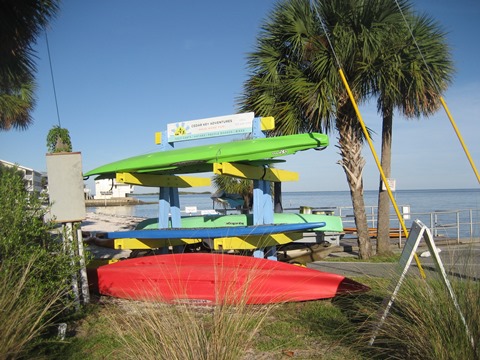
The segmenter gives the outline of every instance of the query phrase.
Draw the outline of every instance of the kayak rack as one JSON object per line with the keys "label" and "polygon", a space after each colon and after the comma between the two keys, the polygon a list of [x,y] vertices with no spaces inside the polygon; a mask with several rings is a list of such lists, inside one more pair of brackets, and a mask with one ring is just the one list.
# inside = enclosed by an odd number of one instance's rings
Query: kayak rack
{"label": "kayak rack", "polygon": [[[174,149],[175,142],[250,133],[253,139],[266,138],[265,131],[274,130],[275,124],[273,117],[255,117],[253,112],[211,118],[179,122],[167,124],[166,130],[155,133],[155,143],[160,146],[160,151],[168,151]],[[249,165],[226,162],[213,163],[213,173],[218,174],[239,177],[253,180],[253,225],[273,224],[274,203],[271,190],[271,182],[292,181],[298,181],[298,173],[271,168],[266,165]],[[210,185],[210,179],[197,177],[171,175],[135,174],[124,172],[115,174],[117,182],[145,186],[159,187],[159,211],[158,224],[160,229],[175,228],[181,228],[181,216],[179,192],[179,188]],[[254,257],[276,260],[276,245],[254,249]],[[173,252],[183,252],[183,246],[173,246]],[[169,247],[164,247],[162,251],[167,252]]]}

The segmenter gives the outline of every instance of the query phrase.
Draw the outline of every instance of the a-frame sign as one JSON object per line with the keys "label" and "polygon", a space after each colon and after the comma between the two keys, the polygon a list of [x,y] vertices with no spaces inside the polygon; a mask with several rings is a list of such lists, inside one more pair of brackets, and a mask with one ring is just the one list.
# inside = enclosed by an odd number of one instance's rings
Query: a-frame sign
{"label": "a-frame sign", "polygon": [[463,314],[460,308],[456,297],[452,287],[449,281],[443,264],[439,256],[438,251],[429,228],[417,219],[413,223],[399,261],[398,268],[397,277],[392,280],[392,284],[393,290],[391,295],[385,298],[378,313],[379,320],[373,332],[369,345],[373,345],[378,332],[385,321],[403,282],[413,259],[415,253],[422,238],[425,240],[429,251],[434,261],[436,269],[440,273],[442,281],[447,288],[454,304],[466,329],[467,335],[474,346],[474,342]]}

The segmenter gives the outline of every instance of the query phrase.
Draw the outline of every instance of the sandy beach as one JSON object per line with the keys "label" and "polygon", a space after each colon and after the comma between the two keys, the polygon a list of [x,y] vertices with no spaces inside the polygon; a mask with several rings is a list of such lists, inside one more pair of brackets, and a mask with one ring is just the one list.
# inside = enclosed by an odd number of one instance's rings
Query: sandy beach
{"label": "sandy beach", "polygon": [[99,232],[105,232],[126,230],[130,230],[134,228],[136,224],[145,219],[143,218],[128,216],[119,216],[90,212],[86,212],[86,220],[83,221],[81,225],[82,231],[94,233]]}
{"label": "sandy beach", "polygon": [[125,230],[130,230],[134,229],[135,225],[145,219],[131,216],[118,216],[91,212],[87,212],[85,220],[81,224],[81,229],[84,235],[84,240],[86,244],[86,250],[90,252],[94,259],[116,259],[127,258],[130,256],[131,250],[117,250],[98,246],[93,243],[97,233],[104,232],[120,231]]}

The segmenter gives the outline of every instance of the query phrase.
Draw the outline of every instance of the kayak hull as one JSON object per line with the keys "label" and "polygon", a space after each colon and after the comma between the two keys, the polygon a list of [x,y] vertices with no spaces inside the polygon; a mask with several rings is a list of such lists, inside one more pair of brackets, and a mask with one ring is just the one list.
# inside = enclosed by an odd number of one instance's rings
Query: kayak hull
{"label": "kayak hull", "polygon": [[[182,228],[205,228],[224,227],[253,226],[253,214],[233,214],[231,215],[212,215],[192,216],[182,217],[181,222]],[[314,214],[280,213],[274,213],[274,224],[287,224],[308,223],[321,222],[326,224],[321,227],[308,229],[304,231],[343,232],[343,226],[341,217],[332,215]],[[154,218],[149,218],[137,224],[136,229],[158,229],[158,219]]]}
{"label": "kayak hull", "polygon": [[184,174],[189,173],[212,172],[214,163],[229,162],[253,163],[268,164],[275,158],[294,154],[299,151],[317,148],[322,148],[328,145],[329,141],[327,135],[318,133],[310,133],[236,141],[163,151],[132,157],[101,166],[84,174],[84,176],[101,175],[105,177],[115,177],[116,173],[124,172],[137,173],[164,174]]}
{"label": "kayak hull", "polygon": [[139,229],[128,231],[106,232],[104,237],[108,239],[123,238],[152,239],[183,239],[181,238],[200,239],[217,238],[241,236],[258,236],[289,232],[303,231],[313,228],[321,228],[326,224],[322,222],[317,222],[313,223],[279,224],[266,225],[248,226],[218,227],[184,228],[152,229]]}
{"label": "kayak hull", "polygon": [[197,254],[179,254],[152,256],[130,259],[99,267],[97,271],[99,292],[103,295],[136,300],[159,301],[170,303],[181,302],[204,304],[244,303],[249,304],[266,304],[324,299],[332,298],[336,296],[364,292],[370,289],[366,286],[340,275],[318,271],[276,261],[243,256],[201,253]]}

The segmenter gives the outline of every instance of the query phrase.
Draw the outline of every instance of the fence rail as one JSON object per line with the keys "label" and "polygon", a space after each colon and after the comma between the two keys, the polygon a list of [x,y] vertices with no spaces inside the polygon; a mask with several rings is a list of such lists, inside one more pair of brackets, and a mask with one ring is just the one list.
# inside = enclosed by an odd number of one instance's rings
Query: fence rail
{"label": "fence rail", "polygon": [[[462,239],[471,239],[480,237],[480,209],[468,209],[446,210],[427,212],[410,212],[410,206],[402,206],[401,208],[408,211],[403,211],[402,215],[408,229],[410,222],[416,219],[420,220],[429,227],[434,238],[444,238],[455,239],[458,243]],[[335,213],[342,217],[344,227],[355,226],[353,211],[353,207],[339,207]],[[368,227],[376,228],[377,214],[377,206],[366,206],[367,218]],[[390,214],[390,227],[399,229],[400,246],[402,241],[401,226],[400,222],[395,214]]]}

